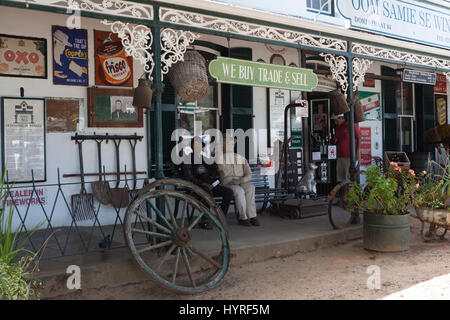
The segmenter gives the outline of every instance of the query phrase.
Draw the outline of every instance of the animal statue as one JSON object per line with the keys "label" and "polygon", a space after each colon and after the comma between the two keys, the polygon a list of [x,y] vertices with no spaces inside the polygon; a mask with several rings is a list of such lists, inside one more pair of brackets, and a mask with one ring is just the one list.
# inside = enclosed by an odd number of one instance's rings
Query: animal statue
{"label": "animal statue", "polygon": [[315,170],[319,167],[315,164],[310,162],[309,167],[309,168],[306,173],[298,183],[296,187],[296,192],[298,195],[303,194],[317,194],[316,184],[315,177]]}

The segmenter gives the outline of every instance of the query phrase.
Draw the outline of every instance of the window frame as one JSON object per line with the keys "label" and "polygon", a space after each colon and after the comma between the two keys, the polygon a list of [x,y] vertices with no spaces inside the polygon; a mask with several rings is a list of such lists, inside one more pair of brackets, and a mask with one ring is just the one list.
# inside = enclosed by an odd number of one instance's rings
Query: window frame
{"label": "window frame", "polygon": [[[334,0],[328,0],[329,2],[329,11],[319,10],[321,9],[315,9],[308,6],[308,1],[306,1],[306,8],[307,12],[313,13],[330,16],[335,16]],[[323,1],[321,0],[310,0],[312,5],[312,1]]]}

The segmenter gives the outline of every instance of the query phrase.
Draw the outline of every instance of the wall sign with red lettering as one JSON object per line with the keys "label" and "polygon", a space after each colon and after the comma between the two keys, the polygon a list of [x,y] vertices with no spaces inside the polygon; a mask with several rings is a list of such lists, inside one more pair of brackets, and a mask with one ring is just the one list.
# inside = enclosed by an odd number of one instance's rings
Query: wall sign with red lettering
{"label": "wall sign with red lettering", "polygon": [[6,35],[0,35],[0,76],[28,77],[33,78],[47,78],[47,40],[43,38],[34,38]]}
{"label": "wall sign with red lettering", "polygon": [[371,138],[371,127],[360,127],[361,142],[360,143],[360,152],[361,158],[360,165],[363,166],[369,166],[372,164],[371,157],[372,157],[371,146],[372,139]]}
{"label": "wall sign with red lettering", "polygon": [[434,93],[437,94],[442,94],[446,95],[447,93],[447,80],[445,75],[443,74],[437,74],[436,83],[434,87]]}

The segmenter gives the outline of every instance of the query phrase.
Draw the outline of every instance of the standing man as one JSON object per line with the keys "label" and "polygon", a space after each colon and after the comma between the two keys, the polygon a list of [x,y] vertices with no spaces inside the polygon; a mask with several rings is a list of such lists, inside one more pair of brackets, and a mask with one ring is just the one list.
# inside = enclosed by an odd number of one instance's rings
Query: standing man
{"label": "standing man", "polygon": [[[336,127],[336,133],[333,142],[337,144],[337,182],[342,182],[346,180],[350,180],[350,167],[351,163],[350,158],[350,148],[349,125],[349,121],[345,119],[344,114],[333,115],[332,119],[334,120]],[[355,137],[356,153],[356,160],[360,162],[360,131],[358,125],[354,124]]]}

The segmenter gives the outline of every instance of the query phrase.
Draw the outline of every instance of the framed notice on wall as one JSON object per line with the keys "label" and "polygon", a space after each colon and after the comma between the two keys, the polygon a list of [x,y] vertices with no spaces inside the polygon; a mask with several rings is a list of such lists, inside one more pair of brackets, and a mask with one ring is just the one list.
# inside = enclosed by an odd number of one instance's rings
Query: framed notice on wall
{"label": "framed notice on wall", "polygon": [[268,91],[269,98],[268,113],[268,139],[269,139],[268,143],[269,147],[273,145],[276,140],[284,141],[284,112],[285,108],[290,102],[290,90],[275,89],[271,88]]}
{"label": "framed notice on wall", "polygon": [[9,182],[30,182],[32,181],[41,182],[46,180],[46,162],[45,121],[45,100],[36,98],[10,98],[4,97],[2,100],[2,170],[7,170]]}

